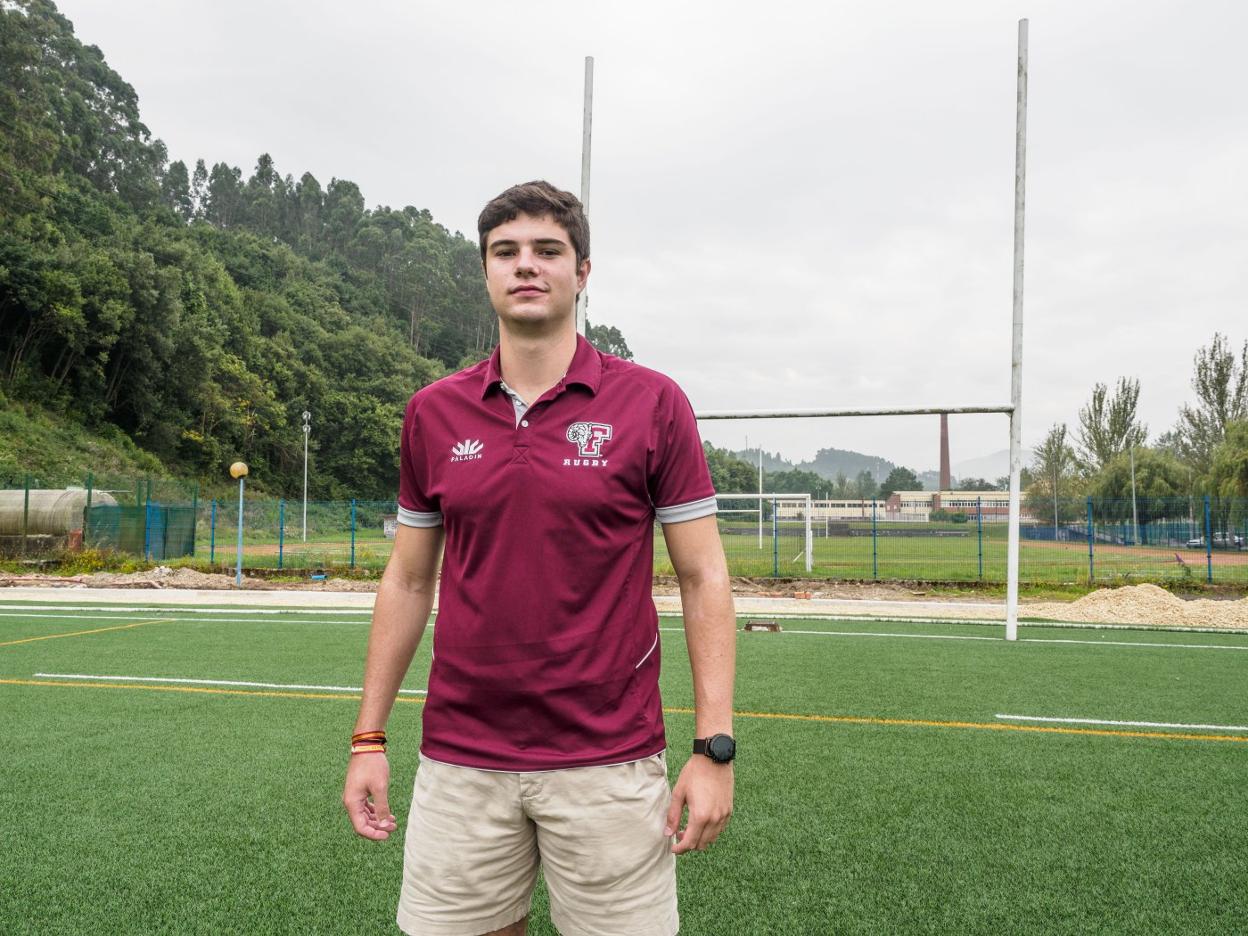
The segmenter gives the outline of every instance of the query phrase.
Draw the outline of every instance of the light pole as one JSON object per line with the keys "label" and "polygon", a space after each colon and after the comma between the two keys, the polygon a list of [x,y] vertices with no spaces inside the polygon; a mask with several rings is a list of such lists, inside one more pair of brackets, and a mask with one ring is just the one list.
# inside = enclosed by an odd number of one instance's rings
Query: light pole
{"label": "light pole", "polygon": [[236,566],[236,587],[241,587],[242,583],[243,531],[244,519],[244,499],[245,479],[249,470],[246,463],[240,461],[232,464],[230,468],[230,475],[239,480],[239,501],[237,531]]}
{"label": "light pole", "polygon": [[303,431],[305,443],[304,448],[303,500],[302,519],[302,539],[306,544],[307,522],[307,499],[308,477],[308,445],[311,429],[310,422],[311,412],[306,410],[302,412],[303,424]]}

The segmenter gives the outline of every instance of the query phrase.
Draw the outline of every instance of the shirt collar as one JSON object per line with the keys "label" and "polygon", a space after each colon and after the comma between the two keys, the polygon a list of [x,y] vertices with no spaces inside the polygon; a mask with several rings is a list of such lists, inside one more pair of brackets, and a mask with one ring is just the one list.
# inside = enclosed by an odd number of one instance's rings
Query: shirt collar
{"label": "shirt collar", "polygon": [[[583,335],[578,335],[576,351],[566,374],[560,382],[562,385],[579,384],[589,389],[591,393],[596,394],[600,385],[603,367],[601,354]],[[482,399],[493,388],[502,384],[500,356],[501,345],[496,347],[487,362],[482,381]]]}

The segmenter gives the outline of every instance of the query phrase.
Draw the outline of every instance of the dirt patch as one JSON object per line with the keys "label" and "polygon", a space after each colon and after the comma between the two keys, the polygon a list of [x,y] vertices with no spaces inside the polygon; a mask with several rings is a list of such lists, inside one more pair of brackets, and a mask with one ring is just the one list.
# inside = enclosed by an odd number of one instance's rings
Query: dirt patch
{"label": "dirt patch", "polygon": [[[71,576],[37,575],[0,575],[0,587],[27,586],[78,588],[131,588],[219,590],[236,590],[234,575],[199,572],[188,568],[172,569],[164,565],[154,569],[136,573],[115,573],[103,572]],[[335,578],[312,581],[283,582],[244,576],[242,586],[244,590],[270,591],[292,589],[316,591],[352,592],[376,592],[378,581]]]}
{"label": "dirt patch", "polygon": [[[1207,557],[1205,551],[1180,547],[1123,546],[1096,542],[1094,550],[1094,561],[1135,561],[1143,565],[1200,568],[1206,567]],[[1028,551],[1046,550],[1079,555],[1082,560],[1087,559],[1087,543],[1074,541],[1059,542],[1027,540],[1023,544]],[[1248,564],[1248,552],[1219,550],[1215,549],[1211,555],[1211,564],[1216,567],[1236,567]]]}
{"label": "dirt patch", "polygon": [[1026,604],[1020,608],[1020,614],[1029,617],[1039,617],[1062,621],[1172,626],[1248,628],[1248,597],[1237,600],[1182,599],[1159,587],[1149,583],[1118,588],[1097,590],[1069,603],[1053,602]]}
{"label": "dirt patch", "polygon": [[[903,583],[832,581],[825,579],[785,579],[732,577],[733,594],[759,597],[791,598],[861,599],[891,601],[928,601],[941,599],[920,585]],[[671,596],[680,594],[676,577],[655,575],[652,592],[656,595]],[[999,599],[988,599],[992,602],[1000,603]],[[965,601],[965,596],[956,600]]]}

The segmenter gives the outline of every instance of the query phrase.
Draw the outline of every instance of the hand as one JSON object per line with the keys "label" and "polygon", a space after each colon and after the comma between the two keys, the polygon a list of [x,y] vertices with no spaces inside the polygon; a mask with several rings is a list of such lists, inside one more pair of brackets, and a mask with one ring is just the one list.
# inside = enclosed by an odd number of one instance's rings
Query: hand
{"label": "hand", "polygon": [[[732,813],[734,780],[733,764],[717,764],[704,755],[694,755],[684,764],[674,788],[663,834],[670,837],[675,833],[677,841],[671,846],[671,851],[678,855],[695,849],[704,850],[718,838],[725,828]],[[688,819],[684,830],[676,831],[686,805],[688,809]]]}
{"label": "hand", "polygon": [[394,815],[390,813],[388,805],[389,768],[385,753],[375,752],[354,755],[350,757],[343,794],[343,802],[355,832],[362,837],[374,840],[385,840],[397,827]]}

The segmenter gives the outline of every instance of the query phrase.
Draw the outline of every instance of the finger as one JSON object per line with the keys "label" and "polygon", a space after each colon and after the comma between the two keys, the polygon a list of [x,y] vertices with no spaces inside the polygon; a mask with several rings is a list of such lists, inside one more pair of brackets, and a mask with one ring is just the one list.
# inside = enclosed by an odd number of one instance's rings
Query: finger
{"label": "finger", "polygon": [[368,812],[366,800],[359,800],[346,804],[349,818],[355,832],[362,837],[374,840],[383,840],[389,837],[389,832],[376,826],[370,819]]}
{"label": "finger", "polygon": [[696,818],[691,811],[686,826],[678,836],[678,841],[672,848],[673,853],[679,855],[697,848],[705,828],[705,821],[700,818]]}
{"label": "finger", "polygon": [[685,802],[685,796],[681,787],[677,786],[673,791],[664,826],[664,836],[669,838],[675,834],[680,822]]}
{"label": "finger", "polygon": [[391,830],[395,828],[395,817],[390,811],[388,804],[388,785],[374,792],[372,804],[377,822],[382,826]]}
{"label": "finger", "polygon": [[707,824],[700,841],[697,847],[701,850],[705,850],[717,840],[726,828],[727,824],[726,818],[717,822],[712,822]]}

